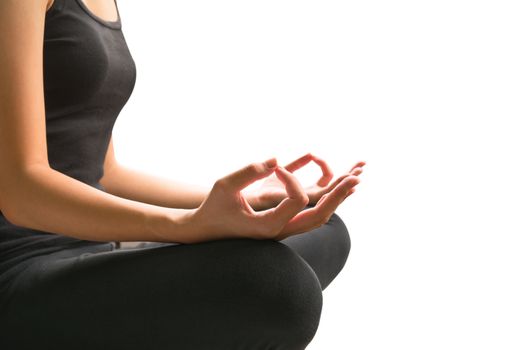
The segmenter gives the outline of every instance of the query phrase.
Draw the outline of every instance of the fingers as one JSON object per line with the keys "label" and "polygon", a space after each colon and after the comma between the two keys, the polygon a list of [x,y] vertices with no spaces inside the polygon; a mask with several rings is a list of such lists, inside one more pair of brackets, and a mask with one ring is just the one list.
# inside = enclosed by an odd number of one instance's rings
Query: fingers
{"label": "fingers", "polygon": [[354,169],[349,172],[352,175],[358,175],[362,173],[362,168],[358,167],[354,168],[352,168]]}
{"label": "fingers", "polygon": [[298,180],[294,177],[292,173],[282,167],[277,167],[275,171],[277,178],[283,182],[288,195],[288,197],[281,201],[277,207],[254,213],[257,217],[265,219],[266,223],[261,223],[274,227],[278,227],[280,229],[291,219],[305,207],[309,200],[307,195]]}
{"label": "fingers", "polygon": [[307,231],[320,226],[328,221],[332,214],[336,209],[355,189],[354,187],[360,182],[359,178],[352,176],[346,176],[330,193],[324,194],[317,203],[315,207],[304,210],[299,213],[285,225],[282,231],[282,237],[284,237],[295,233]]}
{"label": "fingers", "polygon": [[353,190],[356,185],[360,182],[359,178],[355,176],[348,176],[337,185],[331,192],[324,195],[325,197],[320,201],[316,207],[319,214],[323,217],[331,215],[336,209],[344,200],[348,196],[349,191]]}
{"label": "fingers", "polygon": [[293,172],[301,168],[307,164],[312,160],[312,155],[311,153],[307,153],[307,154],[299,158],[285,166],[284,168],[290,172]]}
{"label": "fingers", "polygon": [[366,163],[365,161],[360,161],[356,163],[345,175],[352,175],[356,176],[361,174],[363,171],[362,167],[367,164]]}
{"label": "fingers", "polygon": [[264,162],[252,163],[244,167],[225,176],[217,181],[225,184],[229,188],[233,190],[239,191],[246,187],[252,183],[258,180],[268,176],[274,171],[277,165],[277,162],[275,158],[271,158]]}
{"label": "fingers", "polygon": [[331,183],[320,191],[318,195],[320,196],[330,192],[342,181],[347,177],[350,176],[356,176],[362,173],[362,168],[358,167],[354,167],[350,172],[345,173],[337,178],[336,180]]}
{"label": "fingers", "polygon": [[276,171],[276,175],[278,178],[285,186],[288,196],[288,198],[303,201],[307,196],[298,180],[293,174],[282,167],[277,166]]}
{"label": "fingers", "polygon": [[320,179],[317,181],[317,185],[323,187],[329,184],[333,177],[333,173],[331,169],[326,162],[322,159],[316,156],[312,156],[312,160],[317,164],[319,165],[322,171],[322,175]]}
{"label": "fingers", "polygon": [[355,192],[355,187],[354,187],[350,189],[348,193],[345,197],[345,199],[353,193]]}
{"label": "fingers", "polygon": [[[365,165],[366,165],[366,162],[364,161],[360,161],[358,162],[347,172],[351,173],[357,168],[361,168]],[[362,173],[362,168],[361,170]]]}
{"label": "fingers", "polygon": [[325,193],[329,192],[339,183],[346,177],[350,175],[356,176],[361,174],[363,171],[362,167],[367,163],[363,161],[359,161],[346,173],[341,176],[329,186],[325,192]]}
{"label": "fingers", "polygon": [[[330,192],[334,188],[343,180],[349,176],[351,175],[347,173],[345,174],[344,174],[339,177],[332,183],[323,191],[323,194],[326,193]],[[353,175],[355,175],[354,173]]]}
{"label": "fingers", "polygon": [[301,168],[313,160],[317,165],[319,165],[323,173],[321,177],[317,182],[317,185],[323,187],[327,185],[331,181],[333,177],[333,173],[331,169],[326,162],[322,159],[310,153],[308,153],[303,156],[299,158],[285,166],[285,169],[289,171],[289,172],[293,172]]}

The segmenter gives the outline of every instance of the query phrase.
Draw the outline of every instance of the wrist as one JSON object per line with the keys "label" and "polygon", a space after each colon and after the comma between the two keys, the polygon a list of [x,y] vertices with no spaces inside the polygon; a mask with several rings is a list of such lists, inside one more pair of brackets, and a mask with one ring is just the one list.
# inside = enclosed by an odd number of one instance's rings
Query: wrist
{"label": "wrist", "polygon": [[193,218],[196,208],[187,209],[183,208],[162,208],[162,211],[156,215],[149,217],[147,226],[149,231],[154,237],[154,241],[176,243],[190,243],[191,240],[195,238],[195,227]]}

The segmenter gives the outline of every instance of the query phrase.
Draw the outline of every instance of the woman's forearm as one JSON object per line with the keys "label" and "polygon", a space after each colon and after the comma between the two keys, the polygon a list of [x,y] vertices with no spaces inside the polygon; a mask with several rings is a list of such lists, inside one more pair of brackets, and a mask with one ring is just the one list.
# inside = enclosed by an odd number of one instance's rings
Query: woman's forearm
{"label": "woman's forearm", "polygon": [[181,209],[167,208],[122,198],[95,188],[46,166],[33,166],[30,170],[21,171],[12,181],[9,192],[3,192],[9,205],[2,210],[7,219],[16,225],[92,241],[137,241],[186,242],[191,234],[191,225],[190,220],[194,209]]}
{"label": "woman's forearm", "polygon": [[184,208],[188,209],[197,208],[209,193],[210,189],[198,185],[181,182],[145,173],[116,163],[109,172],[105,173],[100,182],[104,187],[107,192],[120,197],[160,206],[172,208]]}

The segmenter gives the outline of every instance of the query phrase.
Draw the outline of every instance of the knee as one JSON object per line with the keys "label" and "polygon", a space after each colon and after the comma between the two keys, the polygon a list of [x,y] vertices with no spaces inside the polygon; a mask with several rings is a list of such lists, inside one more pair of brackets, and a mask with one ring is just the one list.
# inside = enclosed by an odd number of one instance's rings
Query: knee
{"label": "knee", "polygon": [[247,294],[255,296],[259,311],[257,317],[261,323],[262,331],[267,336],[268,340],[277,344],[286,349],[304,349],[313,338],[319,325],[322,307],[322,291],[320,283],[311,267],[295,252],[289,247],[281,243],[271,240],[248,240],[244,251],[251,257],[245,266],[249,280],[243,282]]}
{"label": "knee", "polygon": [[345,266],[349,256],[351,245],[350,237],[348,229],[346,225],[343,221],[337,214],[333,213],[328,222],[323,225],[319,234],[322,238],[318,247],[311,249],[316,249],[316,253],[314,253],[311,264],[315,268],[323,290],[332,282]]}
{"label": "knee", "polygon": [[[239,344],[265,344],[266,348],[276,348],[290,350],[304,349],[313,338],[319,325],[323,301],[321,285],[315,273],[305,260],[289,247],[282,243],[272,240],[242,239],[227,239],[171,248],[158,248],[162,253],[153,255],[160,266],[181,265],[191,260],[192,265],[188,273],[172,277],[162,268],[162,278],[164,288],[160,300],[185,297],[198,301],[199,308],[190,303],[171,308],[169,303],[163,310],[168,314],[186,314],[185,326],[199,329],[203,334],[207,333],[213,334],[217,342],[226,344],[233,341]],[[231,329],[236,329],[236,338],[231,340]],[[179,254],[172,254],[171,249],[177,249]],[[210,321],[203,323],[202,318]]]}
{"label": "knee", "polygon": [[343,221],[339,215],[335,213],[333,213],[329,220],[326,224],[332,229],[333,233],[334,239],[336,239],[338,244],[337,245],[343,257],[342,266],[345,262],[350,252],[351,246],[351,241],[349,231],[347,224]]}

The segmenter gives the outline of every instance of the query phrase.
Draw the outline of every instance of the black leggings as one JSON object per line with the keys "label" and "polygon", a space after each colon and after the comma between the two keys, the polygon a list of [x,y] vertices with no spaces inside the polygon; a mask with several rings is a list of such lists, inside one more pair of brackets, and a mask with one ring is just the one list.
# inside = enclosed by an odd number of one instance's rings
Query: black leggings
{"label": "black leggings", "polygon": [[5,296],[0,313],[0,349],[34,350],[39,349],[67,350],[98,349],[125,350],[264,350],[292,350],[305,349],[317,331],[323,303],[322,292],[343,268],[350,250],[350,239],[346,226],[337,214],[333,214],[329,221],[317,229],[281,240],[229,239],[190,244],[145,242],[134,248],[116,248],[115,243],[105,243],[65,250],[34,258],[32,263],[18,275]]}

